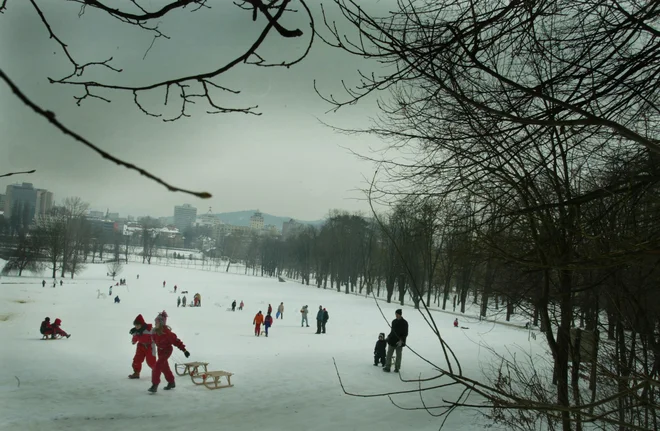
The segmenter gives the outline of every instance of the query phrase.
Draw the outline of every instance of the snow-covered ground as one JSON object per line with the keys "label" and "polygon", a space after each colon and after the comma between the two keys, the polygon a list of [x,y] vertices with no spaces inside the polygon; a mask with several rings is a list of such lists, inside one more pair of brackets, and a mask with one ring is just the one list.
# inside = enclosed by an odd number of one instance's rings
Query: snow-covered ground
{"label": "snow-covered ground", "polygon": [[[373,300],[289,282],[281,284],[275,279],[190,269],[129,263],[119,277],[127,278],[129,285],[112,288],[122,301],[115,305],[110,297],[97,299],[97,289],[106,294],[111,283],[105,264],[92,265],[75,280],[65,279],[63,286],[41,288],[41,278],[4,277],[0,278],[0,430],[153,430],[184,429],[205,431],[223,428],[234,430],[342,430],[379,431],[408,429],[437,431],[441,421],[422,410],[399,410],[386,397],[358,398],[343,394],[333,363],[334,358],[348,392],[366,394],[417,389],[418,383],[404,383],[395,372],[388,374],[373,366],[373,349],[378,333],[390,331]],[[234,387],[212,391],[192,384],[189,377],[176,377],[177,389],[148,395],[150,371],[145,363],[141,380],[128,380],[134,348],[128,332],[136,315],[142,313],[150,323],[163,308],[169,313],[168,323],[191,352],[190,360],[210,362],[209,369],[232,371]],[[434,317],[469,377],[481,378],[483,369],[494,363],[484,343],[498,350],[517,348],[544,356],[546,351],[541,338],[529,340],[528,331],[474,319],[461,319],[461,325],[470,329],[452,329],[453,315],[435,311]],[[441,362],[441,350],[421,315],[410,307],[404,307],[404,318],[410,323],[409,347],[431,360]],[[276,320],[269,338],[254,337],[251,323],[256,312],[281,303],[285,305],[284,320]],[[485,419],[475,410],[462,410],[451,415],[444,426],[449,430],[481,430],[487,426]],[[433,376],[433,368],[406,348],[400,377],[407,379]],[[41,342],[38,326],[45,317],[62,319],[62,328],[73,335],[68,339]],[[182,290],[202,294],[202,308],[176,308],[177,295],[171,291],[175,283]],[[459,387],[425,392],[424,401],[429,407],[459,394]],[[327,308],[330,316],[326,334],[316,335],[314,317],[319,304]],[[419,393],[396,395],[394,401],[406,407],[421,407]],[[299,308],[309,304],[311,328],[301,328]],[[388,322],[392,320],[397,305],[379,302]],[[245,311],[227,311],[233,299],[246,301]],[[186,359],[177,348],[169,361],[172,367]]]}

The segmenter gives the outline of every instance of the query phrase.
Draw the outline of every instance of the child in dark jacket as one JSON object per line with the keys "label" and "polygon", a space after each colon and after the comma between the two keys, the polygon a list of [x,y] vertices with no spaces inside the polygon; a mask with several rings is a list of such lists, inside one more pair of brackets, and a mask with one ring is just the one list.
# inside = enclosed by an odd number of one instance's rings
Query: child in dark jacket
{"label": "child in dark jacket", "polygon": [[385,333],[380,333],[374,349],[374,366],[378,366],[379,361],[384,368],[386,359],[386,349],[387,343],[385,339]]}

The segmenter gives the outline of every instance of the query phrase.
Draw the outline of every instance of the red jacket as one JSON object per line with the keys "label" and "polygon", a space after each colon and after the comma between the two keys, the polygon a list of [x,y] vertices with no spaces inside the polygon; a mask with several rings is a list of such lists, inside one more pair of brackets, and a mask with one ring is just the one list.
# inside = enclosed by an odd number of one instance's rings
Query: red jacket
{"label": "red jacket", "polygon": [[273,322],[273,320],[272,316],[268,315],[267,315],[264,320],[264,323],[268,326],[272,326]]}
{"label": "red jacket", "polygon": [[156,345],[159,355],[167,355],[171,354],[173,350],[173,346],[175,346],[182,351],[186,351],[185,345],[178,338],[175,333],[170,330],[166,328],[163,328],[163,333],[159,334],[154,331],[153,330],[151,336],[153,341]]}

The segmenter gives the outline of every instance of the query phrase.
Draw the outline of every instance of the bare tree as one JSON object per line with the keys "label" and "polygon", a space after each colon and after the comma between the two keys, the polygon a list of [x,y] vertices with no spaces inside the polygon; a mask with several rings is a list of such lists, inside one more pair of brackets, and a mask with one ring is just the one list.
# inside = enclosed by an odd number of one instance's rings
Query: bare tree
{"label": "bare tree", "polygon": [[117,276],[121,273],[123,269],[123,265],[121,261],[119,259],[115,259],[107,265],[108,273],[112,276],[112,280],[114,281],[116,276]]}

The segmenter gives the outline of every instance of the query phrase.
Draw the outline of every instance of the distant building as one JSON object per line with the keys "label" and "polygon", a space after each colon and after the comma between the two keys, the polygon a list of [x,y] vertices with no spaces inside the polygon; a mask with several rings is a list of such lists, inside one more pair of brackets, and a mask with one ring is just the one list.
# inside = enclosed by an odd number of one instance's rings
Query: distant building
{"label": "distant building", "polygon": [[195,221],[195,225],[201,227],[209,227],[213,228],[218,225],[223,224],[219,217],[218,217],[212,213],[211,207],[209,207],[209,211],[205,214],[200,215]]}
{"label": "distant building", "polygon": [[179,232],[183,232],[194,224],[197,218],[197,209],[189,204],[185,204],[181,206],[175,206],[174,211],[174,225],[178,230]]}
{"label": "distant building", "polygon": [[107,220],[114,221],[118,221],[120,217],[118,212],[111,212],[107,211],[105,215],[105,219]]}
{"label": "distant building", "polygon": [[0,211],[2,211],[4,212],[5,203],[6,199],[6,195],[4,194],[0,194]]}
{"label": "distant building", "polygon": [[284,222],[282,228],[282,234],[283,238],[285,238],[297,232],[301,229],[302,229],[304,225],[302,223],[298,222],[291,218],[288,222]]}
{"label": "distant building", "polygon": [[4,216],[7,218],[11,217],[12,211],[18,208],[27,207],[29,212],[28,219],[33,221],[36,215],[44,216],[52,209],[53,193],[43,189],[35,189],[31,183],[12,184],[6,187],[6,195],[4,195]]}
{"label": "distant building", "polygon": [[114,233],[119,231],[119,227],[117,223],[113,221],[100,219],[88,219],[94,236],[99,235],[103,235],[107,238],[113,237]]}
{"label": "distant building", "polygon": [[98,211],[90,210],[88,214],[88,218],[91,219],[102,219],[104,218],[104,214],[102,211]]}
{"label": "distant building", "polygon": [[262,230],[264,227],[264,219],[262,213],[258,211],[256,211],[250,218],[250,228],[254,230]]}

